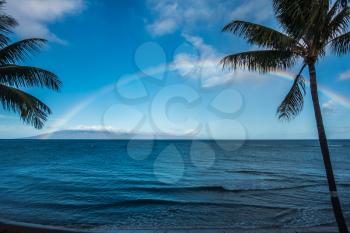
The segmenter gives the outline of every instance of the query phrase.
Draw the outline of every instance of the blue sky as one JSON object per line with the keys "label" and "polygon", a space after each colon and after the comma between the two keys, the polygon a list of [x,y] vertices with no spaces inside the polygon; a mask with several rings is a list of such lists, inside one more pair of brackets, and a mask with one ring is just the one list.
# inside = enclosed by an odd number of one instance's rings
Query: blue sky
{"label": "blue sky", "polygon": [[[64,129],[104,129],[142,134],[166,134],[191,136],[203,138],[263,139],[316,138],[316,131],[309,92],[307,93],[304,110],[300,116],[288,123],[279,121],[276,116],[276,110],[291,85],[290,77],[285,74],[260,75],[256,73],[223,71],[217,62],[226,54],[252,49],[242,40],[232,35],[220,32],[222,27],[232,19],[242,19],[278,28],[272,13],[270,0],[191,0],[173,0],[169,1],[143,0],[120,1],[108,0],[10,0],[5,11],[16,17],[21,25],[16,28],[16,38],[41,37],[47,38],[50,42],[45,49],[26,64],[38,66],[55,72],[64,83],[61,93],[54,93],[47,90],[31,89],[25,90],[44,100],[54,111],[43,130],[37,131],[23,124],[15,114],[0,110],[0,138],[19,138]],[[328,56],[318,64],[318,78],[322,86],[320,96],[326,127],[330,138],[350,138],[350,75],[349,56],[338,57]],[[288,72],[295,72],[298,67]]]}

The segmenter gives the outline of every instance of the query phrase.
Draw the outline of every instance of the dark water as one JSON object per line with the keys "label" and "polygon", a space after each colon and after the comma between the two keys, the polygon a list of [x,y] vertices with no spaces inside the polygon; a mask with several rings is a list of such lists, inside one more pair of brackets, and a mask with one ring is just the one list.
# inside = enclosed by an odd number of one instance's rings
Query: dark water
{"label": "dark water", "polygon": [[[117,228],[124,229],[189,228],[193,227],[210,228],[284,228],[326,226],[334,225],[321,156],[317,141],[248,141],[244,143],[232,141],[221,142],[207,141],[202,142],[182,141],[86,141],[37,141],[3,140],[0,143],[0,219],[70,228],[109,229]],[[331,141],[330,145],[339,191],[347,219],[350,221],[350,141]]]}

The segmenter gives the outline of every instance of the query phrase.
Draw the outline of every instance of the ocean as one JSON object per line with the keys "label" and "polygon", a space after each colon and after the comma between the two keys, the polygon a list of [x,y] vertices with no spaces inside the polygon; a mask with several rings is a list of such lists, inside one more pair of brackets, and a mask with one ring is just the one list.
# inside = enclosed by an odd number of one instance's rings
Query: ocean
{"label": "ocean", "polygon": [[[304,227],[335,226],[322,159],[318,141],[182,141],[176,140],[146,141],[50,140],[0,140],[0,221],[8,221],[62,227],[69,229],[99,230],[105,232],[115,229],[190,229],[194,228],[211,229],[258,229],[273,228],[286,229]],[[345,215],[350,223],[350,141],[342,140],[330,141],[330,149],[339,191]]]}

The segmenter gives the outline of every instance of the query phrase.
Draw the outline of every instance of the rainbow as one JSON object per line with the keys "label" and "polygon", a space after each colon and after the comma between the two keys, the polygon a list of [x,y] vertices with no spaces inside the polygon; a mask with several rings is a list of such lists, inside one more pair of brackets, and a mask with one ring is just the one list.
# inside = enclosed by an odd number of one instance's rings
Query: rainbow
{"label": "rainbow", "polygon": [[49,131],[46,132],[45,137],[42,138],[44,139],[48,139],[50,134],[51,133],[60,129],[73,118],[94,101],[101,96],[102,96],[112,91],[114,87],[113,85],[107,85],[102,88],[91,94],[86,98],[82,101],[73,106],[72,108],[56,121],[51,125]]}
{"label": "rainbow", "polygon": [[[346,108],[349,108],[350,110],[350,99],[335,92],[329,88],[321,84],[319,84],[318,87],[320,93],[332,100],[336,103]],[[296,74],[290,73],[292,72],[281,71],[277,71],[275,72],[271,72],[271,76],[272,75],[283,78],[283,79],[291,81],[294,81]],[[309,87],[310,84],[308,80],[306,80],[306,85],[308,85]]]}
{"label": "rainbow", "polygon": [[[73,106],[72,108],[51,125],[50,130],[47,135],[61,128],[73,118],[98,98],[114,90],[114,84],[109,85],[105,86],[90,95],[82,101]],[[325,86],[319,84],[319,89],[320,93],[332,100],[336,103],[346,108],[350,108],[350,99],[337,93]],[[289,81],[293,81],[296,75],[290,72],[280,71],[270,72],[270,75],[278,77]],[[123,85],[125,85],[131,81],[135,80],[137,78],[143,78],[148,76],[144,73],[140,73],[132,74],[126,77],[129,77],[123,81]],[[163,71],[164,66],[160,66],[149,70],[146,73],[149,75],[153,74],[157,74]],[[309,85],[309,81],[306,79],[306,85]],[[48,135],[45,139],[49,138]]]}

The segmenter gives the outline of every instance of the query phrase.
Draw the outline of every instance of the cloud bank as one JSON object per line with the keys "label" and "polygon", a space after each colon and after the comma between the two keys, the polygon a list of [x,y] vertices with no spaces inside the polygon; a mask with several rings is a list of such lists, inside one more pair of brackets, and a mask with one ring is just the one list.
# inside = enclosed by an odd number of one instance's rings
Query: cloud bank
{"label": "cloud bank", "polygon": [[338,79],[341,81],[349,80],[350,78],[350,70],[348,70],[340,74]]}
{"label": "cloud bank", "polygon": [[245,71],[239,69],[235,71],[227,69],[223,70],[222,66],[219,62],[225,56],[220,53],[211,46],[205,43],[203,39],[200,37],[184,34],[183,36],[185,40],[191,44],[194,48],[193,50],[198,52],[194,54],[183,52],[178,54],[174,57],[174,61],[171,63],[170,68],[173,71],[177,72],[181,77],[199,80],[203,88],[213,88],[219,86],[225,85],[234,81],[249,80],[262,80],[261,78],[262,76],[257,73]]}
{"label": "cloud bank", "polygon": [[18,35],[23,38],[34,37],[39,37],[47,39],[54,42],[61,43],[67,43],[62,39],[49,30],[49,25],[65,18],[66,16],[80,13],[84,9],[85,5],[84,0],[11,0],[7,2],[6,8],[6,12],[16,18],[20,25],[14,30]]}
{"label": "cloud bank", "polygon": [[185,0],[166,0],[162,1],[154,0],[148,0],[148,6],[154,16],[152,20],[148,23],[147,28],[150,33],[155,36],[161,36],[173,33],[179,30],[183,32],[189,33],[201,27],[205,28],[209,26],[214,25],[221,27],[226,23],[233,19],[242,19],[260,22],[267,20],[272,16],[271,2],[268,0],[243,0],[193,0],[189,1]]}
{"label": "cloud bank", "polygon": [[335,102],[332,100],[330,100],[322,104],[322,110],[323,110],[325,114],[331,114],[336,112]]}

